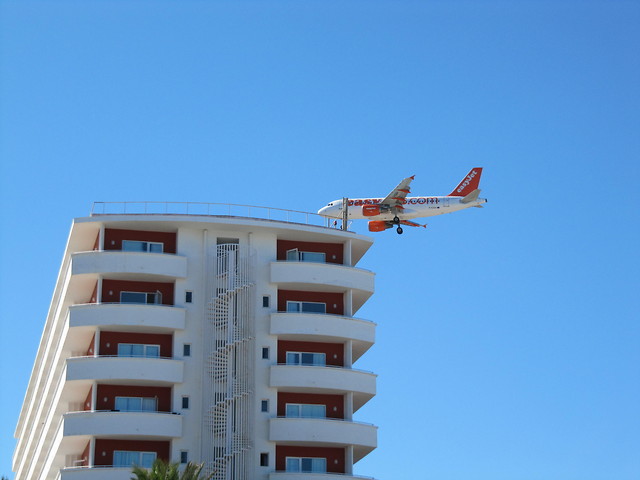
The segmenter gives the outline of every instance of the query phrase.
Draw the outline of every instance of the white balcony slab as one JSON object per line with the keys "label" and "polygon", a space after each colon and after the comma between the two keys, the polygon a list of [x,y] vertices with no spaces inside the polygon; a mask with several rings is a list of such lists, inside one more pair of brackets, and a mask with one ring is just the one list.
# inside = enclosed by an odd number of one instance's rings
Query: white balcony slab
{"label": "white balcony slab", "polygon": [[105,437],[112,436],[123,436],[141,438],[153,437],[174,438],[182,436],[182,417],[176,414],[152,412],[122,412],[100,411],[67,412],[64,416],[63,436],[69,436],[88,435]]}
{"label": "white balcony slab", "polygon": [[67,359],[67,370],[66,375],[67,381],[94,380],[101,381],[105,383],[125,383],[129,382],[143,384],[173,384],[182,382],[184,375],[184,363],[180,360],[157,358],[105,357],[73,357]]}
{"label": "white balcony slab", "polygon": [[373,425],[362,423],[329,419],[301,418],[271,418],[269,429],[269,440],[284,445],[291,444],[309,446],[329,447],[354,446],[354,461],[358,460],[377,447],[377,427]]}
{"label": "white balcony slab", "polygon": [[374,284],[375,274],[370,271],[346,266],[327,263],[301,262],[291,262],[281,261],[271,263],[270,282],[278,284],[280,288],[286,289],[320,291],[344,291],[350,288],[353,292],[353,311],[357,311],[374,292]]}
{"label": "white balcony slab", "polygon": [[343,368],[308,366],[282,365],[272,365],[270,371],[270,387],[284,389],[290,392],[336,394],[341,394],[352,392],[354,398],[353,402],[354,412],[373,397],[376,392],[376,375],[370,372]]}
{"label": "white balcony slab", "polygon": [[72,275],[91,274],[117,274],[122,278],[145,278],[150,277],[173,278],[187,278],[187,257],[177,255],[156,253],[140,252],[106,251],[74,252],[71,257],[72,261]]}
{"label": "white balcony slab", "polygon": [[375,343],[375,333],[376,323],[356,318],[325,314],[291,313],[275,313],[271,315],[270,330],[270,335],[277,335],[279,339],[318,342],[344,342],[349,340],[353,341],[353,360],[356,360]]}
{"label": "white balcony slab", "polygon": [[185,308],[161,305],[129,304],[117,304],[105,303],[103,304],[85,304],[73,305],[69,307],[69,324],[70,328],[89,327],[117,327],[120,331],[137,330],[142,326],[146,332],[163,332],[184,329],[186,312]]}
{"label": "white balcony slab", "polygon": [[125,467],[69,467],[60,470],[60,480],[130,480],[132,476],[131,472],[131,468]]}

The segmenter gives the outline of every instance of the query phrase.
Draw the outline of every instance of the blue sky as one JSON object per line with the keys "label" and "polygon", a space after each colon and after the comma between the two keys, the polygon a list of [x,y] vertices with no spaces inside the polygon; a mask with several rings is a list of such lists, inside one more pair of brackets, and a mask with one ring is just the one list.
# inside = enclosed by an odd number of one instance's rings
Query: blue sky
{"label": "blue sky", "polygon": [[[428,220],[429,228],[372,234],[377,241],[360,265],[376,272],[376,293],[357,315],[379,323],[377,344],[356,366],[378,372],[378,396],[358,412],[357,419],[379,425],[379,448],[356,465],[356,473],[383,479],[421,478],[439,480],[636,480],[640,475],[640,339],[638,287],[640,107],[640,2],[634,1],[134,1],[0,1],[0,66],[1,336],[0,474],[9,476],[15,427],[72,219],[88,215],[93,201],[149,200],[228,202],[312,211],[339,197],[383,196],[403,178],[415,174],[414,194],[447,194],[471,167],[485,167],[481,184],[488,206]],[[353,227],[366,234],[365,221]]]}

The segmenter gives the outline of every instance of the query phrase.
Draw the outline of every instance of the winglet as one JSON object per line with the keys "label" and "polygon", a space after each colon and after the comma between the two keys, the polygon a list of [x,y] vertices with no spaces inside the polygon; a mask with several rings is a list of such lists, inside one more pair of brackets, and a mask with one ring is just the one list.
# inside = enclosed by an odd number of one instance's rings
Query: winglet
{"label": "winglet", "polygon": [[465,197],[471,193],[479,187],[480,178],[482,173],[482,167],[475,167],[477,168],[472,168],[462,181],[460,183],[448,196],[458,196]]}

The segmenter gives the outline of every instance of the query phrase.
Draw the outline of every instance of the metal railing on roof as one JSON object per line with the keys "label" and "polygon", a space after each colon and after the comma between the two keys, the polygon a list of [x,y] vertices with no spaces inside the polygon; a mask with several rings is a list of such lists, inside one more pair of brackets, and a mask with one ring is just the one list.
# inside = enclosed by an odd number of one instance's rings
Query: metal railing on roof
{"label": "metal railing on roof", "polygon": [[338,228],[340,223],[314,213],[268,207],[237,204],[221,203],[188,202],[125,201],[127,202],[93,202],[90,216],[103,215],[135,214],[156,215],[191,215],[237,217],[260,219],[328,227]]}

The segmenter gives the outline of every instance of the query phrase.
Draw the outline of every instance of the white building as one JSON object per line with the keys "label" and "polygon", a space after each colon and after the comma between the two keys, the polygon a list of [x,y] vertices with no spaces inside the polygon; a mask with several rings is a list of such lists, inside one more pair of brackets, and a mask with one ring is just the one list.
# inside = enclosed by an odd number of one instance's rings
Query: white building
{"label": "white building", "polygon": [[377,447],[377,427],[353,420],[353,414],[376,394],[376,375],[352,367],[374,342],[375,324],[354,315],[374,291],[374,273],[355,267],[372,243],[371,238],[323,226],[247,217],[182,214],[98,214],[74,220],[15,435],[18,440],[12,465],[18,480],[129,480],[132,463],[148,466],[156,457],[179,462],[205,462],[207,472],[222,480],[354,480],[353,464]]}

